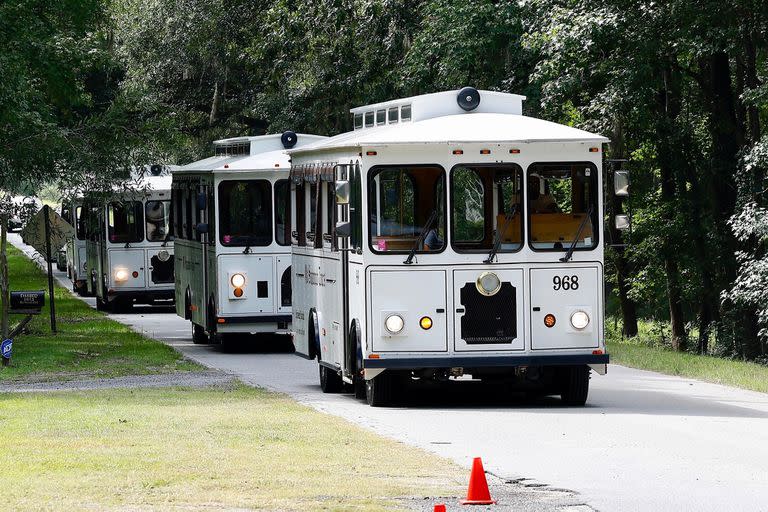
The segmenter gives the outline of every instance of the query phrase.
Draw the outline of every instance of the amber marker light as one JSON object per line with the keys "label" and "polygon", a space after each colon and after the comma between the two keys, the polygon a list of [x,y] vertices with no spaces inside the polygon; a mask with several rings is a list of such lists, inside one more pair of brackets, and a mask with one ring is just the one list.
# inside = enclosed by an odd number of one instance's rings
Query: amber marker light
{"label": "amber marker light", "polygon": [[454,155],[463,155],[463,150],[459,149],[455,149],[457,150],[453,150],[452,153]]}
{"label": "amber marker light", "polygon": [[425,330],[429,330],[433,325],[433,322],[431,318],[427,316],[425,316],[421,318],[419,323],[420,323],[421,328]]}
{"label": "amber marker light", "polygon": [[591,147],[588,152],[595,153],[599,152],[599,148],[597,147]]}
{"label": "amber marker light", "polygon": [[484,155],[488,155],[491,154],[491,150],[489,149],[481,149],[480,152],[480,154]]}
{"label": "amber marker light", "polygon": [[510,149],[509,152],[511,154],[520,154],[520,149]]}
{"label": "amber marker light", "polygon": [[241,288],[235,288],[233,292],[233,295],[238,298],[242,297],[243,295],[243,289]]}
{"label": "amber marker light", "polygon": [[376,156],[377,154],[377,152],[375,151],[367,151],[366,154],[368,156]]}
{"label": "amber marker light", "polygon": [[218,318],[217,321],[218,324],[223,324],[227,321],[223,318]]}
{"label": "amber marker light", "polygon": [[544,323],[546,327],[551,328],[556,324],[556,319],[554,315],[552,314],[547,314],[544,318]]}

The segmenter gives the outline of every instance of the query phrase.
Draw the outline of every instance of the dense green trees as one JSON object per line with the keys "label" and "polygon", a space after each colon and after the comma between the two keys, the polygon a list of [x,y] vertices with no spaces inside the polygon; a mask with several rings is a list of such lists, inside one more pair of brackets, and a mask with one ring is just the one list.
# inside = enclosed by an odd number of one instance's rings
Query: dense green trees
{"label": "dense green trees", "polygon": [[[53,160],[44,153],[22,148],[23,138],[43,134],[58,154],[63,141],[91,159],[88,165],[106,167],[113,160],[127,161],[144,151],[181,163],[206,154],[212,138],[294,129],[327,135],[350,129],[349,107],[396,97],[470,85],[528,95],[525,113],[603,133],[612,139],[608,158],[624,160],[633,173],[634,229],[630,247],[611,250],[607,270],[617,298],[611,312],[622,315],[626,334],[637,333],[637,317],[668,320],[672,347],[753,359],[766,356],[768,336],[766,234],[768,139],[764,128],[768,111],[768,3],[759,0],[646,2],[639,0],[482,0],[474,2],[451,0],[276,0],[124,0],[57,3],[57,7],[26,0],[15,4],[40,8],[52,23],[35,24],[35,15],[4,4],[0,17],[4,45],[39,51],[49,64],[35,65],[34,58],[22,52],[0,55],[0,95],[4,127],[11,108],[15,132],[2,130],[0,165],[9,170],[10,141],[20,141],[13,151],[32,171]],[[46,73],[56,73],[53,88],[46,86]],[[32,27],[22,36],[15,35],[26,22]],[[621,243],[620,233],[610,232],[612,242]]]}

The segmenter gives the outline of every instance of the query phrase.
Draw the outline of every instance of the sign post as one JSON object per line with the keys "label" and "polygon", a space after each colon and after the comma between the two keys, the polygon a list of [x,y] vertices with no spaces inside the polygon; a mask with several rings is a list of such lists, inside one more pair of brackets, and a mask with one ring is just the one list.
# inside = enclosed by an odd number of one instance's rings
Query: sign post
{"label": "sign post", "polygon": [[45,225],[45,234],[46,256],[50,304],[50,317],[51,329],[54,334],[57,331],[56,326],[55,301],[51,258],[52,260],[51,243],[50,212],[50,208],[47,204],[43,206]]}

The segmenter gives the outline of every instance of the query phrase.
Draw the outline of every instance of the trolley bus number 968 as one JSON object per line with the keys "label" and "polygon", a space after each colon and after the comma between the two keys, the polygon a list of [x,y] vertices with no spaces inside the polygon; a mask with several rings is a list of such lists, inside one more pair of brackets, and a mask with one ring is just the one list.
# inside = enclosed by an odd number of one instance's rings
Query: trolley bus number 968
{"label": "trolley bus number 968", "polygon": [[553,276],[553,289],[557,291],[560,290],[579,290],[579,280],[578,276],[575,275],[571,276]]}

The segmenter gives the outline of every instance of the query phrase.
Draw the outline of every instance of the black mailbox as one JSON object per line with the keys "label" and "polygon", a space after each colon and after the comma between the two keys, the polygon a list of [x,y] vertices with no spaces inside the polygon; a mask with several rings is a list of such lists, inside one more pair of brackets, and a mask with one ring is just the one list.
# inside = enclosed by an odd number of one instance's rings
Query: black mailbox
{"label": "black mailbox", "polygon": [[44,291],[12,291],[10,295],[10,300],[11,312],[16,312],[30,314],[39,313],[45,302]]}

